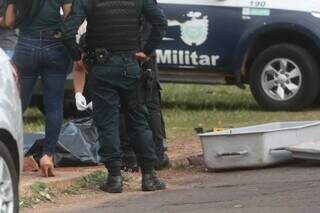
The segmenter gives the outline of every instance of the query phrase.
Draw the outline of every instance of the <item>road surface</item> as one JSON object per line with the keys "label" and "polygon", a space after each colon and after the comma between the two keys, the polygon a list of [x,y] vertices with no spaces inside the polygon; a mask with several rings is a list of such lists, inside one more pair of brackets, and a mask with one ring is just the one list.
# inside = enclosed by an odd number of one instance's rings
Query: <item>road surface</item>
{"label": "road surface", "polygon": [[171,187],[165,191],[160,191],[153,193],[140,193],[106,202],[100,202],[89,207],[78,205],[71,209],[64,209],[63,212],[72,213],[104,213],[108,212],[117,213],[189,213],[236,213],[240,212],[251,213],[320,213],[320,164],[299,164],[282,167],[258,170],[203,174],[181,182],[179,186]]}

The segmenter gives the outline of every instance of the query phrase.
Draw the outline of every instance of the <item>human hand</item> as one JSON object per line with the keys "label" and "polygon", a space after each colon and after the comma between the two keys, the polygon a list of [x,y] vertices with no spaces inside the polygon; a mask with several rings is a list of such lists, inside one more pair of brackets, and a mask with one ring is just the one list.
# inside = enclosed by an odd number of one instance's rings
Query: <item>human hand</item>
{"label": "human hand", "polygon": [[5,26],[5,22],[3,17],[0,17],[0,28]]}
{"label": "human hand", "polygon": [[84,56],[82,53],[81,59],[77,61],[74,62],[75,68],[76,70],[80,70],[80,71],[85,69],[84,63],[83,62]]}
{"label": "human hand", "polygon": [[85,111],[87,108],[87,103],[86,98],[81,94],[83,93],[77,92],[75,95],[76,102],[76,106],[78,111]]}
{"label": "human hand", "polygon": [[142,62],[146,62],[149,61],[150,57],[148,57],[145,53],[141,52],[137,52],[135,55],[136,59]]}
{"label": "human hand", "polygon": [[74,63],[74,71],[80,72],[84,72],[86,70],[84,66],[83,62],[77,61],[75,62]]}

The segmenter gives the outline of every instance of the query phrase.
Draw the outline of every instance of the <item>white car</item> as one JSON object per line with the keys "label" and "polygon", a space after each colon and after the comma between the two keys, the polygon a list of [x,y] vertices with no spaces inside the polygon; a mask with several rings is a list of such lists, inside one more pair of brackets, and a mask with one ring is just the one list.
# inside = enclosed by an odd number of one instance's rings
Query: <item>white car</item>
{"label": "white car", "polygon": [[21,105],[18,86],[18,76],[13,66],[11,65],[10,60],[0,48],[0,123],[0,213],[15,213],[19,211],[19,195],[18,190],[19,178],[22,170],[23,164],[23,125]]}

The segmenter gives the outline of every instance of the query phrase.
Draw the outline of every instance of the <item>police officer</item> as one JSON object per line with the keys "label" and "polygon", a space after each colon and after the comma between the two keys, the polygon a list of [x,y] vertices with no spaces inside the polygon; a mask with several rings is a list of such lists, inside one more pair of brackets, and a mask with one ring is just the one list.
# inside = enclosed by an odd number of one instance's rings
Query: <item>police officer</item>
{"label": "police officer", "polygon": [[[89,50],[87,54],[89,75],[88,82],[92,92],[94,121],[98,129],[101,148],[99,152],[109,172],[108,178],[105,185],[102,189],[111,193],[122,193],[121,160],[121,151],[119,135],[119,105],[125,108],[129,137],[133,139],[133,146],[137,155],[137,159],[142,172],[142,191],[152,191],[165,188],[165,184],[157,177],[154,171],[154,164],[157,159],[150,129],[146,120],[147,109],[141,102],[138,96],[138,82],[141,74],[138,60],[145,63],[157,47],[165,34],[167,23],[163,13],[153,0],[74,0],[72,13],[66,20],[62,28],[62,34],[67,48],[75,62],[82,67],[81,52],[76,43],[75,35],[80,25],[87,19],[87,40]],[[152,24],[152,30],[149,39],[143,50],[139,51],[140,20],[142,15]]]}
{"label": "police officer", "polygon": [[[146,98],[146,104],[148,109],[149,115],[149,123],[153,133],[153,139],[155,144],[157,157],[158,157],[156,168],[160,169],[165,167],[169,165],[169,160],[165,152],[164,141],[166,136],[165,131],[165,126],[162,114],[161,107],[161,88],[159,80],[159,68],[157,63],[156,56],[155,52],[153,52],[150,58],[150,60],[143,64],[143,69],[146,76],[145,86],[144,86]],[[151,26],[145,20],[144,24],[142,37],[143,41],[143,45],[146,45],[149,36],[151,32]]]}
{"label": "police officer", "polygon": [[[169,159],[165,152],[164,142],[165,138],[165,129],[164,122],[161,109],[161,89],[159,79],[159,70],[156,59],[156,53],[152,53],[149,61],[143,63],[142,68],[143,72],[141,92],[144,97],[144,100],[148,110],[148,122],[153,134],[153,140],[155,144],[157,158],[156,169],[161,169],[166,168],[169,164]],[[122,148],[123,152],[123,166],[124,170],[129,170],[136,171],[135,165],[135,156],[131,146],[130,147],[129,139],[126,134],[126,131],[124,125],[120,126]],[[151,25],[144,21],[143,22],[143,29],[141,41],[141,45],[142,49],[147,42],[151,32]],[[122,118],[121,122],[125,123]]]}

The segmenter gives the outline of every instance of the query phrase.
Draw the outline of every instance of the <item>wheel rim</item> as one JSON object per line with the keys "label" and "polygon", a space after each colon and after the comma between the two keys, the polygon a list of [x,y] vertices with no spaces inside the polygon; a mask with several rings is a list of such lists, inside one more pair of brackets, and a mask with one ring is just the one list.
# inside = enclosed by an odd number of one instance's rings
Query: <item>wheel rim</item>
{"label": "wheel rim", "polygon": [[301,87],[302,81],[302,74],[300,69],[298,65],[292,61],[288,59],[284,58],[279,58],[273,60],[266,65],[263,70],[261,77],[261,84],[264,91],[268,96],[274,100],[279,101],[286,101],[294,97],[299,91]]}
{"label": "wheel rim", "polygon": [[13,213],[14,205],[14,189],[12,183],[13,183],[12,180],[10,172],[5,160],[1,157],[0,158],[0,213]]}

